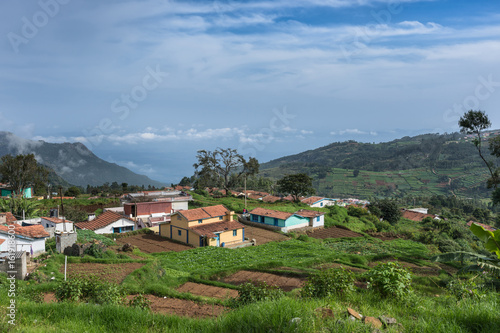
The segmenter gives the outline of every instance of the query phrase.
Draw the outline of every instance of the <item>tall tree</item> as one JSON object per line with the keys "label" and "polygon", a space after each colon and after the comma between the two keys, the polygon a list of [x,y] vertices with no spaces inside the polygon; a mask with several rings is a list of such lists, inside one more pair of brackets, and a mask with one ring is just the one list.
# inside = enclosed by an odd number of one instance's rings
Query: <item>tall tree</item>
{"label": "tall tree", "polygon": [[376,200],[372,201],[368,207],[369,211],[373,214],[384,219],[385,220],[394,225],[398,222],[402,215],[402,214],[397,204],[397,202],[389,199],[383,199],[381,200]]}
{"label": "tall tree", "polygon": [[23,196],[23,190],[40,182],[47,182],[48,170],[44,167],[38,164],[35,158],[34,154],[12,156],[9,154],[1,157],[0,171],[2,182],[8,183],[12,188],[16,196]]}
{"label": "tall tree", "polygon": [[301,196],[306,196],[315,194],[315,190],[312,185],[313,178],[304,173],[299,173],[285,176],[277,182],[278,188],[281,193],[290,194],[293,198],[295,202],[298,202]]}
{"label": "tall tree", "polygon": [[[478,151],[480,157],[487,167],[490,174],[490,178],[487,183],[488,188],[494,188],[492,199],[494,204],[500,204],[500,190],[497,185],[500,184],[500,169],[495,167],[494,161],[487,160],[483,154],[482,147],[482,140],[483,142],[482,132],[492,126],[488,117],[484,111],[468,110],[459,120],[460,132],[462,133],[475,135],[473,142]],[[500,138],[498,136],[489,140],[489,146],[491,154],[492,155],[500,159]]]}
{"label": "tall tree", "polygon": [[214,151],[199,150],[197,153],[198,162],[193,165],[196,173],[198,177],[197,188],[208,186],[222,186],[226,191],[226,195],[229,195],[229,191],[243,177],[257,174],[259,170],[259,164],[256,158],[250,157],[247,161],[242,155],[238,153],[236,149],[227,148],[227,149],[218,148]]}

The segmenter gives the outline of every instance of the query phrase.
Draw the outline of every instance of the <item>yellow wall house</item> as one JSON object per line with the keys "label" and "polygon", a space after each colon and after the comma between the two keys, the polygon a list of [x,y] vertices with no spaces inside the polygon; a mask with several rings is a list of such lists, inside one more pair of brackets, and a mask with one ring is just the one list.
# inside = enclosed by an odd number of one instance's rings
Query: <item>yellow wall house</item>
{"label": "yellow wall house", "polygon": [[233,213],[223,205],[213,206],[187,210],[182,210],[172,214],[170,222],[160,224],[160,235],[169,238],[193,245],[194,247],[213,246],[224,246],[232,244],[239,243],[244,241],[244,225],[238,222],[233,220]]}

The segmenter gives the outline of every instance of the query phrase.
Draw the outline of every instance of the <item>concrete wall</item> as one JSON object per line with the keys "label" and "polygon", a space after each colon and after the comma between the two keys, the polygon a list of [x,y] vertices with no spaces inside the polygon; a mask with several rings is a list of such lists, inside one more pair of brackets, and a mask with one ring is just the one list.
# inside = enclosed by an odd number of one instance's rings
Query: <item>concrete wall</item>
{"label": "concrete wall", "polygon": [[15,272],[15,278],[23,281],[26,276],[27,272],[27,258],[25,252],[12,252],[0,259],[0,272]]}
{"label": "concrete wall", "polygon": [[56,233],[55,238],[56,236],[56,248],[57,252],[62,253],[64,253],[64,250],[68,247],[72,247],[75,242],[76,244],[77,238],[77,234],[78,233],[75,232],[71,233]]}

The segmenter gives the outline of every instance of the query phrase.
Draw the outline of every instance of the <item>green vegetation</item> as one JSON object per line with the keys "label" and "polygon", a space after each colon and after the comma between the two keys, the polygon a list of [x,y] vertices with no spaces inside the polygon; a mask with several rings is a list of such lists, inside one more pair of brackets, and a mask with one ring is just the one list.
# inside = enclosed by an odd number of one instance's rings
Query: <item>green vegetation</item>
{"label": "green vegetation", "polygon": [[402,299],[407,297],[413,293],[413,290],[411,285],[412,275],[408,270],[396,262],[389,262],[385,263],[381,263],[368,271],[366,275],[369,281],[369,288],[372,288],[385,297],[393,297],[398,299]]}
{"label": "green vegetation", "polygon": [[340,269],[331,269],[315,273],[310,276],[307,282],[301,291],[301,296],[307,298],[315,297],[318,298],[323,298],[335,296],[345,296],[351,294],[354,290],[354,274],[350,271],[342,268]]}

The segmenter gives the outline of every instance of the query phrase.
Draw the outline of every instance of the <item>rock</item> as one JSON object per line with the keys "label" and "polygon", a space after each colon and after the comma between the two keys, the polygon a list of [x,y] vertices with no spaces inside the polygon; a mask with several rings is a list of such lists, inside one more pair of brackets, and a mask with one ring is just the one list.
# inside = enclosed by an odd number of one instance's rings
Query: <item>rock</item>
{"label": "rock", "polygon": [[364,317],[363,316],[351,308],[348,308],[347,310],[349,315],[355,317],[355,318],[360,320]]}
{"label": "rock", "polygon": [[134,246],[129,243],[127,243],[123,245],[121,249],[124,252],[132,252],[134,250],[135,246]]}
{"label": "rock", "polygon": [[332,310],[329,308],[317,308],[316,307],[315,312],[322,316],[322,318],[334,318],[334,314]]}
{"label": "rock", "polygon": [[394,318],[388,317],[383,315],[379,317],[379,318],[383,324],[387,326],[392,325],[393,325],[397,324],[397,320]]}
{"label": "rock", "polygon": [[382,328],[383,325],[381,321],[378,319],[374,317],[368,317],[368,316],[364,318],[364,322],[366,325],[370,325],[372,327],[376,329]]}

